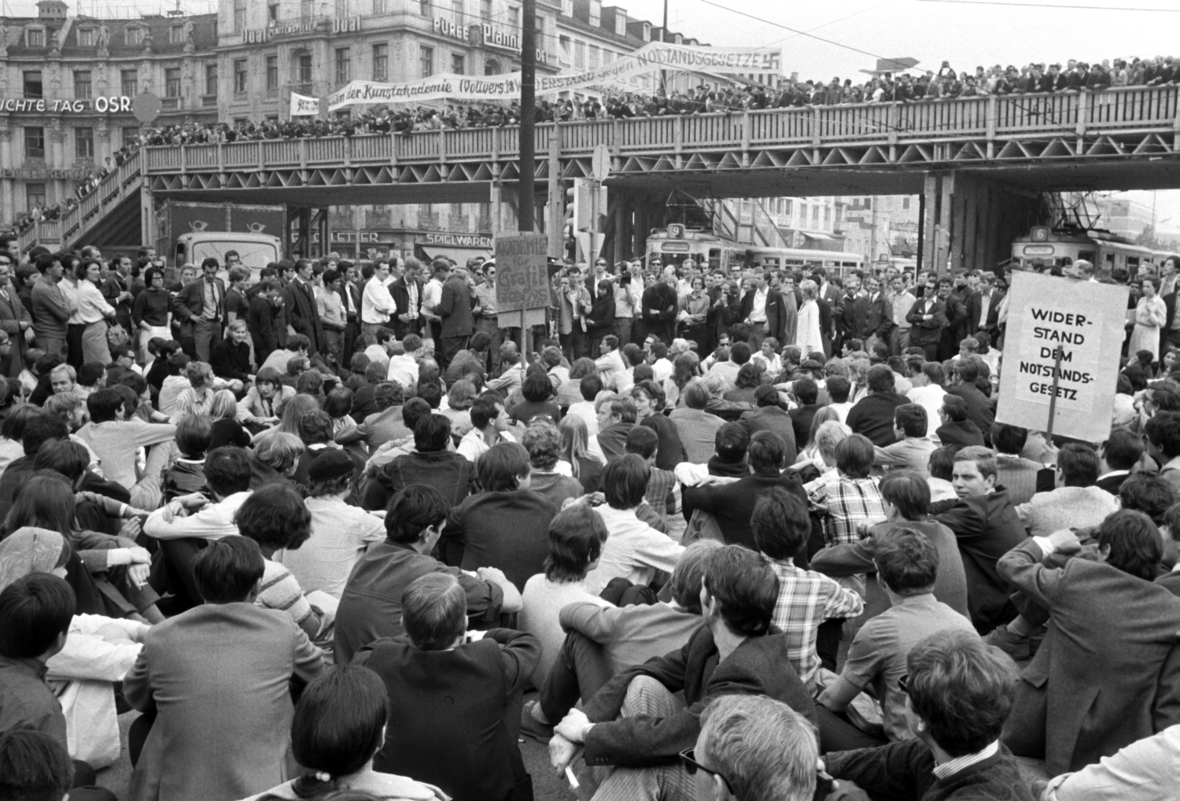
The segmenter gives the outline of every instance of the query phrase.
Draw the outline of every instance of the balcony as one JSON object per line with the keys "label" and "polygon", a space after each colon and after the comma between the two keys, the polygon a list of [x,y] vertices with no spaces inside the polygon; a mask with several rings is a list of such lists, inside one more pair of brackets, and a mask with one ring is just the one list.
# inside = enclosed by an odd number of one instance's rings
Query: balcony
{"label": "balcony", "polygon": [[177,96],[170,96],[162,98],[162,110],[167,111],[178,111],[181,107],[181,98]]}
{"label": "balcony", "polygon": [[201,98],[201,104],[202,108],[217,108],[218,97],[215,93],[214,95],[203,95]]}

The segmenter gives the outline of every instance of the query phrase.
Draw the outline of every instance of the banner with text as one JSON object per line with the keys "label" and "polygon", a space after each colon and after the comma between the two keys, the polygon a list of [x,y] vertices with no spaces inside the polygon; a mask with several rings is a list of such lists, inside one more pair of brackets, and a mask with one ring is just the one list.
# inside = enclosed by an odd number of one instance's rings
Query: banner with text
{"label": "banner with text", "polygon": [[[536,76],[536,94],[540,96],[590,87],[615,85],[637,75],[668,69],[717,74],[781,74],[781,51],[774,48],[721,48],[688,46],[653,42],[630,54],[624,55],[595,69],[581,72]],[[356,80],[329,96],[328,103],[330,112],[353,105],[426,102],[440,100],[490,101],[519,99],[521,74],[515,73],[480,77],[445,73],[406,83],[382,83]]]}
{"label": "banner with text", "polygon": [[290,117],[305,116],[317,116],[320,111],[320,101],[318,98],[306,96],[292,92],[290,99]]}
{"label": "banner with text", "polygon": [[[1056,394],[1052,433],[1092,442],[1105,441],[1111,429],[1114,397],[1122,343],[1125,337],[1125,311],[1128,301],[1128,287],[1080,281],[1026,272],[1016,272],[1011,287],[996,420],[1036,431],[1048,430],[1050,400]],[[1060,368],[1055,367],[1057,349],[1061,349]]]}

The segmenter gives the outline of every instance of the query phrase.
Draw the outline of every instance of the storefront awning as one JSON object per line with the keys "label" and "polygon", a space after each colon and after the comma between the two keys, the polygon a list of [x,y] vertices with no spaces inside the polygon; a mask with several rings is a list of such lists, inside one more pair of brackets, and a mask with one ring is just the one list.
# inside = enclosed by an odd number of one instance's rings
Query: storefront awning
{"label": "storefront awning", "polygon": [[805,237],[811,239],[819,241],[833,241],[833,237],[825,233],[813,232],[801,232]]}

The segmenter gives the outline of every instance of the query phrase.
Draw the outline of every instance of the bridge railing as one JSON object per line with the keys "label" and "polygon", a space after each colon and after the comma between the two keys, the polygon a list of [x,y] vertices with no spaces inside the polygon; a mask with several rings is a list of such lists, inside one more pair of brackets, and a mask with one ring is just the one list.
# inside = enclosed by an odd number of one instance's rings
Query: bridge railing
{"label": "bridge railing", "polygon": [[18,236],[19,247],[24,251],[36,245],[59,247],[65,245],[83,233],[88,223],[105,216],[109,210],[126,198],[129,192],[137,190],[141,176],[141,151],[130,154],[126,160],[113,171],[104,176],[94,190],[83,197],[75,207],[61,214],[58,220],[38,222]]}
{"label": "bridge railing", "polygon": [[[560,124],[560,150],[564,157],[589,155],[599,143],[607,145],[615,156],[642,155],[656,157],[673,153],[743,151],[753,148],[839,144],[901,145],[934,141],[1013,138],[1048,135],[1073,136],[1137,129],[1175,129],[1180,116],[1180,86],[1123,88],[1092,92],[976,97],[932,102],[867,104],[702,114],[689,116],[580,121]],[[517,151],[519,128],[507,127],[279,140],[144,148],[147,173],[172,173],[192,170],[355,165],[435,164],[512,157]],[[536,149],[540,158],[547,153],[555,128],[551,123],[536,126]]]}

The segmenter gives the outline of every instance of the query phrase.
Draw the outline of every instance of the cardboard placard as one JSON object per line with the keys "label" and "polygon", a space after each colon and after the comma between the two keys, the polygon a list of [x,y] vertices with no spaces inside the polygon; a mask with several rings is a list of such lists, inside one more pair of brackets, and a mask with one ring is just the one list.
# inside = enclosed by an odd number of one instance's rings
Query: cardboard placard
{"label": "cardboard placard", "polygon": [[495,258],[497,271],[496,298],[499,313],[522,311],[532,309],[543,309],[549,306],[550,291],[547,267],[548,239],[544,234],[521,233],[519,234],[497,235],[495,239]]}
{"label": "cardboard placard", "polygon": [[[1123,340],[1129,289],[1125,286],[1075,280],[1019,271],[1012,276],[996,421],[1039,431],[1051,430],[1055,434],[1092,442],[1105,441],[1111,429],[1114,396]],[[1057,348],[1061,349],[1060,368],[1055,368]],[[1050,427],[1051,404],[1054,418]]]}

